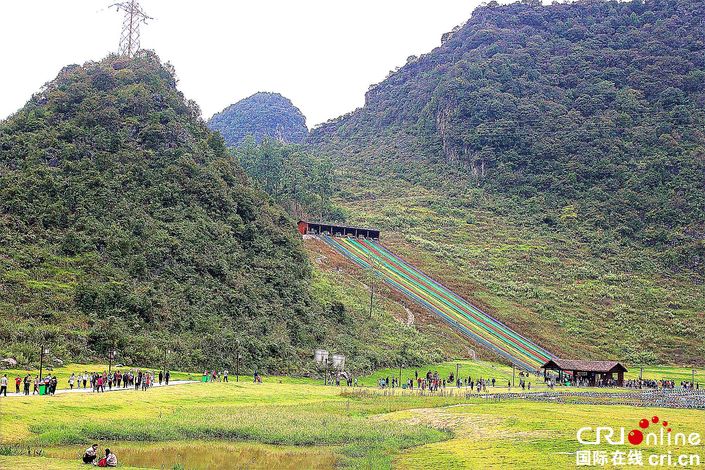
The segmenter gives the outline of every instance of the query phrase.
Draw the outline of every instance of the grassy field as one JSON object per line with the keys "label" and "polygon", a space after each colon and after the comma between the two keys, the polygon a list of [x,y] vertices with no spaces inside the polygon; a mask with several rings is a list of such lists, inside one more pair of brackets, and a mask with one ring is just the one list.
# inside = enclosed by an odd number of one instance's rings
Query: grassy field
{"label": "grassy field", "polygon": [[[637,427],[641,419],[656,416],[666,419],[681,432],[705,432],[705,411],[690,412],[683,410],[643,409],[619,406],[562,405],[513,401],[496,404],[484,403],[453,407],[426,409],[419,413],[404,411],[388,414],[385,419],[445,426],[453,431],[454,437],[449,440],[417,447],[402,452],[395,460],[396,466],[403,468],[424,468],[430,466],[438,468],[569,468],[575,466],[576,452],[590,447],[579,444],[576,439],[577,430],[585,426],[603,426],[624,427],[627,433]],[[671,446],[667,449],[675,454],[696,451],[703,462],[702,445],[696,448]],[[666,452],[661,446],[639,446],[645,455]],[[628,451],[631,446],[627,443],[614,449]]]}
{"label": "grassy field", "polygon": [[[705,412],[688,410],[657,410],[612,406],[578,406],[506,400],[491,403],[457,396],[387,396],[376,394],[349,396],[345,387],[322,387],[316,380],[267,377],[262,385],[248,381],[237,383],[189,384],[138,392],[95,394],[66,394],[53,397],[3,398],[0,407],[0,468],[81,468],[76,457],[93,440],[118,452],[122,464],[150,468],[213,468],[237,461],[244,468],[330,468],[343,466],[357,468],[417,468],[424,466],[451,468],[499,468],[511,463],[521,468],[565,466],[575,459],[575,432],[580,425],[634,426],[641,418],[656,415],[667,417],[678,429],[705,432]],[[460,375],[509,377],[512,369],[488,363],[463,361]],[[454,370],[455,362],[428,366],[444,374]],[[364,383],[375,383],[375,379],[393,372],[383,370],[360,380]],[[413,368],[402,372],[413,374]]]}
{"label": "grassy field", "polygon": [[[512,368],[505,365],[483,361],[476,361],[463,360],[459,361],[452,361],[439,364],[432,364],[416,367],[402,368],[402,378],[404,382],[409,378],[414,378],[417,371],[420,378],[425,375],[427,371],[438,372],[442,378],[447,378],[452,372],[455,376],[457,364],[460,377],[466,379],[470,377],[474,380],[481,378],[496,378],[499,383],[506,385],[507,381],[512,379]],[[360,385],[373,386],[377,385],[379,379],[389,377],[399,377],[399,368],[394,369],[382,369],[368,376],[360,378],[358,382]],[[516,381],[519,377],[517,370]]]}
{"label": "grassy field", "polygon": [[[505,386],[508,380],[512,380],[512,368],[506,365],[482,360],[473,361],[467,360],[460,360],[416,367],[402,368],[402,380],[415,376],[417,370],[420,376],[425,375],[426,371],[438,371],[441,377],[447,377],[451,372],[455,374],[457,363],[460,377],[466,379],[470,377],[474,379],[481,378],[496,378],[498,386]],[[651,366],[644,367],[642,375],[643,379],[666,380],[673,380],[679,383],[683,381],[692,381],[692,368],[672,366]],[[393,377],[399,377],[399,368],[395,369],[383,369],[365,377],[361,377],[358,381],[359,385],[375,386],[380,378]],[[705,386],[705,369],[695,369],[694,380],[700,383],[701,387]],[[639,367],[632,367],[625,375],[625,379],[638,379],[640,375]],[[532,376],[527,380],[533,384],[539,384],[543,382],[542,377]],[[515,383],[519,381],[518,370],[515,370]]]}
{"label": "grassy field", "polygon": [[74,454],[93,441],[105,441],[119,449],[122,442],[147,441],[157,442],[190,440],[245,441],[278,447],[285,446],[335,448],[335,462],[375,468],[388,466],[397,450],[449,438],[448,431],[421,426],[402,426],[370,420],[369,416],[416,407],[422,403],[422,399],[383,403],[373,400],[357,400],[340,397],[337,387],[271,382],[262,384],[242,383],[189,384],[140,392],[108,393],[100,395],[68,394],[47,398],[36,397],[3,399],[0,420],[0,440],[6,448],[16,447],[21,454],[27,446],[44,449],[71,445]]}
{"label": "grassy field", "polygon": [[[643,377],[647,379],[664,380],[673,380],[677,382],[686,381],[690,382],[694,378],[695,382],[699,382],[701,386],[705,385],[705,369],[701,368],[695,369],[686,367],[668,366],[648,366],[643,369]],[[629,379],[635,379],[639,377],[640,371],[638,367],[632,367],[625,377]],[[693,375],[693,369],[695,372]]]}

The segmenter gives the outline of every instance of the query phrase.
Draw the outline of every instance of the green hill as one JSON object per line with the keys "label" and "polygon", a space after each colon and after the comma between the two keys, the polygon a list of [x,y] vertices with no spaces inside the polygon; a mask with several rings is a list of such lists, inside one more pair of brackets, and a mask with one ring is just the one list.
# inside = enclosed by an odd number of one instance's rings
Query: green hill
{"label": "green hill", "polygon": [[212,130],[221,132],[228,146],[239,146],[249,134],[259,143],[267,137],[279,140],[288,143],[302,143],[308,133],[305,117],[298,108],[294,106],[290,100],[277,93],[259,92],[255,94],[229,106],[209,119],[208,125]]}
{"label": "green hill", "polygon": [[[168,348],[171,365],[183,367],[231,367],[239,350],[246,370],[312,369],[312,349],[323,346],[349,355],[351,369],[395,364],[402,340],[427,345],[417,361],[442,358],[437,347],[386,316],[354,321],[359,315],[354,296],[341,297],[336,287],[312,274],[311,265],[290,217],[266,195],[253,187],[236,161],[227,152],[220,134],[209,131],[200,117],[200,110],[176,89],[173,71],[148,51],[133,60],[111,56],[102,61],[66,67],[17,113],[0,124],[0,356],[17,358],[21,365],[37,361],[40,344],[50,345],[52,358],[77,361],[105,359],[107,350],[117,347],[118,361],[135,364],[162,364]],[[389,332],[384,338],[362,341],[380,330]]]}
{"label": "green hill", "polygon": [[368,91],[364,107],[313,130],[308,141],[315,150],[332,156],[343,189],[333,201],[346,209],[349,220],[381,226],[387,243],[552,351],[568,356],[615,357],[635,362],[702,363],[705,352],[705,288],[705,132],[705,6],[701,1],[579,2],[541,6],[537,1],[479,7],[466,24],[443,36],[442,45],[427,54],[413,58]]}
{"label": "green hill", "polygon": [[314,345],[312,301],[308,292],[309,266],[299,243],[291,233],[291,221],[261,193],[251,188],[242,170],[226,154],[222,138],[205,127],[196,104],[186,101],[176,88],[172,71],[150,54],[132,60],[110,57],[100,62],[67,67],[0,127],[0,236],[2,240],[2,347],[15,343],[26,358],[34,358],[36,345],[46,340],[53,343],[56,356],[79,358],[101,353],[115,342],[121,352],[139,363],[161,356],[160,349],[180,346],[183,363],[195,363],[214,355],[232,356],[239,340],[248,356],[264,363],[266,355],[281,356],[301,344]]}

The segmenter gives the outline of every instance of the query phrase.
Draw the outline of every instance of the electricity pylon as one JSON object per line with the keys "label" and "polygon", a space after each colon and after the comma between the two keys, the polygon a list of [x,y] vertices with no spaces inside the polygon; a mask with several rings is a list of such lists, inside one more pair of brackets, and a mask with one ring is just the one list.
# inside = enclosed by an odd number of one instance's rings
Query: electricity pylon
{"label": "electricity pylon", "polygon": [[126,56],[133,57],[140,48],[140,24],[144,23],[153,18],[148,16],[142,9],[137,0],[130,0],[110,5],[111,8],[114,7],[119,11],[125,12],[120,40],[118,54]]}

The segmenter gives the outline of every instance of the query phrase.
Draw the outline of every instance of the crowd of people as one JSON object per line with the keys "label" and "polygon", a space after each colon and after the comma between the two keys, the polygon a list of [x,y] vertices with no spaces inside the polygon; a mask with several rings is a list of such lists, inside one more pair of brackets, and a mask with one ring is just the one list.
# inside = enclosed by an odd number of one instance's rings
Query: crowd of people
{"label": "crowd of people", "polygon": [[[647,388],[654,389],[676,389],[676,381],[672,380],[664,380],[642,379],[640,380],[628,380],[624,381],[624,387],[639,389]],[[689,381],[681,381],[679,385],[681,389],[690,390],[700,390],[700,384]]]}
{"label": "crowd of people", "polygon": [[[225,369],[222,371],[214,370],[208,371],[210,370],[205,370],[202,375],[202,382],[229,382],[229,370]],[[262,376],[256,369],[253,374],[253,383],[262,383]]]}
{"label": "crowd of people", "polygon": [[[107,386],[109,391],[115,388],[132,388],[146,390],[156,383],[169,385],[171,371],[162,371],[154,372],[134,369],[126,372],[117,371],[109,373],[105,371],[101,373],[97,372],[72,373],[67,382],[69,390],[80,389],[90,389],[94,392],[105,392]],[[38,375],[34,377],[28,373],[23,377],[17,375],[14,380],[16,394],[30,395],[30,388],[32,395],[41,394],[41,389],[43,385],[45,395],[54,395],[59,385],[59,380],[57,376],[51,374],[43,375],[41,379]],[[7,395],[7,390],[10,380],[5,373],[0,379],[0,395]]]}
{"label": "crowd of people", "polygon": [[[631,379],[622,381],[622,387],[633,389],[676,389],[676,381],[672,380],[638,379]],[[566,386],[585,387],[620,387],[619,381],[613,378],[605,378],[597,380],[592,380],[586,377],[581,377],[573,378],[566,375],[561,383]],[[700,384],[687,381],[681,381],[678,388],[689,390],[700,390]],[[551,390],[557,383],[557,379],[553,377],[546,377],[545,382]]]}
{"label": "crowd of people", "polygon": [[[400,385],[399,379],[395,377],[380,378],[377,385],[381,388],[391,388],[400,387],[411,390],[415,389],[434,392],[449,387],[477,389],[478,393],[487,391],[489,386],[495,388],[498,384],[497,378],[486,378],[458,377],[452,372],[446,377],[441,377],[438,371],[429,371],[424,375],[419,376],[418,369],[412,378],[407,379],[403,385]],[[524,390],[531,389],[531,385],[521,372],[519,386]],[[511,389],[511,381],[506,385]]]}
{"label": "crowd of people", "polygon": [[[45,386],[45,394],[54,395],[58,385],[58,377],[50,375],[45,376],[40,380],[39,375],[33,378],[31,374],[26,374],[23,378],[18,375],[14,378],[15,388],[15,393],[18,394],[30,395],[30,388],[33,388],[32,395],[40,393],[40,386]],[[6,396],[9,380],[5,374],[0,379],[0,395]]]}
{"label": "crowd of people", "polygon": [[95,393],[105,392],[106,387],[110,390],[124,388],[122,389],[132,388],[145,391],[157,383],[160,385],[168,385],[171,377],[170,371],[153,371],[135,369],[124,372],[118,370],[114,372],[85,372],[81,374],[72,373],[68,380],[69,389],[80,388],[86,389],[90,388]]}

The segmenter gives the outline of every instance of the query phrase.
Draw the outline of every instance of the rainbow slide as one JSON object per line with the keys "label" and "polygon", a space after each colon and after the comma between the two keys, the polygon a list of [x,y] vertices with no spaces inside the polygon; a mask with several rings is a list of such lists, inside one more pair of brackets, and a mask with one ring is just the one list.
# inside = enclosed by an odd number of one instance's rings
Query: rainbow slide
{"label": "rainbow slide", "polygon": [[353,238],[335,238],[325,235],[319,237],[329,246],[364,269],[372,269],[375,275],[392,288],[438,316],[456,330],[473,341],[503,357],[520,368],[530,371],[536,371],[544,364],[555,356],[521,335],[431,278],[387,249],[377,241]]}

